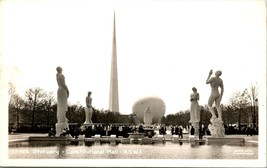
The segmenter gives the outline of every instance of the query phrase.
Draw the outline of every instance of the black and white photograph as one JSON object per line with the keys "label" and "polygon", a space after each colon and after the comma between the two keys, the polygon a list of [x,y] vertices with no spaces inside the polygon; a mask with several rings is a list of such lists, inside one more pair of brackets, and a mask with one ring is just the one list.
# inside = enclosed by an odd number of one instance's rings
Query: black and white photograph
{"label": "black and white photograph", "polygon": [[0,132],[1,166],[6,167],[12,166],[111,167],[266,167],[266,0],[260,0],[146,0],[142,1],[134,0],[125,1],[115,0],[0,0],[0,7],[0,109],[1,127]]}

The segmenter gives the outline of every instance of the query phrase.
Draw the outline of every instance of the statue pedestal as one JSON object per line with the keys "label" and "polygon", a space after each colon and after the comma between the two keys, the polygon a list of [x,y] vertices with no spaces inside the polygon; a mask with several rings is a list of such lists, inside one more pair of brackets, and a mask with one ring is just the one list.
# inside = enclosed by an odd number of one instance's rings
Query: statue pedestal
{"label": "statue pedestal", "polygon": [[84,124],[91,124],[93,123],[89,121],[85,121]]}
{"label": "statue pedestal", "polygon": [[127,133],[129,134],[130,144],[136,144],[141,142],[145,135],[144,133],[140,133],[136,132],[138,133]]}
{"label": "statue pedestal", "polygon": [[211,118],[211,133],[212,137],[218,138],[219,137],[224,137],[225,133],[225,129],[223,123],[223,121],[217,118]]}
{"label": "statue pedestal", "polygon": [[69,125],[67,122],[62,122],[60,123],[56,123],[55,128],[56,126],[56,135],[55,136],[59,137],[63,132],[64,129],[68,129]]}
{"label": "statue pedestal", "polygon": [[189,143],[195,143],[196,139],[194,135],[189,135],[188,139],[189,137]]}
{"label": "statue pedestal", "polygon": [[244,145],[245,143],[245,138],[227,137],[207,137],[207,144],[210,145],[216,144],[223,145],[227,144],[228,145]]}
{"label": "statue pedestal", "polygon": [[143,133],[128,133],[130,140],[131,138],[134,139],[139,139],[144,138],[145,134]]}
{"label": "statue pedestal", "polygon": [[[199,122],[191,122],[191,125],[194,127],[195,131],[194,136],[198,137],[199,133]],[[189,132],[189,134],[190,134],[190,133]]]}

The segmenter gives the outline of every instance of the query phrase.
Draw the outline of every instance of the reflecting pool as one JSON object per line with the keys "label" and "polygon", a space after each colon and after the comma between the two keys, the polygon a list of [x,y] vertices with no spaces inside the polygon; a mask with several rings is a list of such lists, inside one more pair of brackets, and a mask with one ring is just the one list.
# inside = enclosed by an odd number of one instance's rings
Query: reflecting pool
{"label": "reflecting pool", "polygon": [[76,142],[66,141],[26,141],[24,142],[15,142],[9,143],[9,158],[12,159],[258,159],[258,144],[252,143],[247,143],[244,145],[215,145],[201,144],[179,143],[168,142],[162,143],[157,143],[148,145],[134,144],[113,144],[107,143],[97,144],[90,142],[80,141]]}

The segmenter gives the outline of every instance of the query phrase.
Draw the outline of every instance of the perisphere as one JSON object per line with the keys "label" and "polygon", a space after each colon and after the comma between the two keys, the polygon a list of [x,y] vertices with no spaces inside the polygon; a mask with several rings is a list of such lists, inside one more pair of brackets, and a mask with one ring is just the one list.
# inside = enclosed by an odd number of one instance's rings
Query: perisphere
{"label": "perisphere", "polygon": [[132,112],[135,114],[137,119],[141,122],[143,122],[144,118],[144,114],[147,107],[150,107],[150,110],[152,114],[152,121],[159,123],[160,123],[162,117],[164,116],[166,108],[164,101],[160,98],[158,97],[154,97],[155,96],[151,97],[147,97],[141,98],[134,103],[132,108]]}

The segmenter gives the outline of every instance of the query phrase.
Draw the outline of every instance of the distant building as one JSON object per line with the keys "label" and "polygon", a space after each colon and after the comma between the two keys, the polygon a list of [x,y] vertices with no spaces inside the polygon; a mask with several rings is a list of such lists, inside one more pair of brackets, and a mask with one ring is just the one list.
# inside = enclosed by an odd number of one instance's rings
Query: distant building
{"label": "distant building", "polygon": [[146,97],[140,99],[135,102],[132,108],[133,113],[136,114],[136,118],[141,122],[145,121],[144,120],[144,114],[147,108],[148,107],[149,107],[152,115],[152,121],[159,123],[161,122],[161,118],[164,116],[166,108],[164,101],[161,98],[157,97]]}

